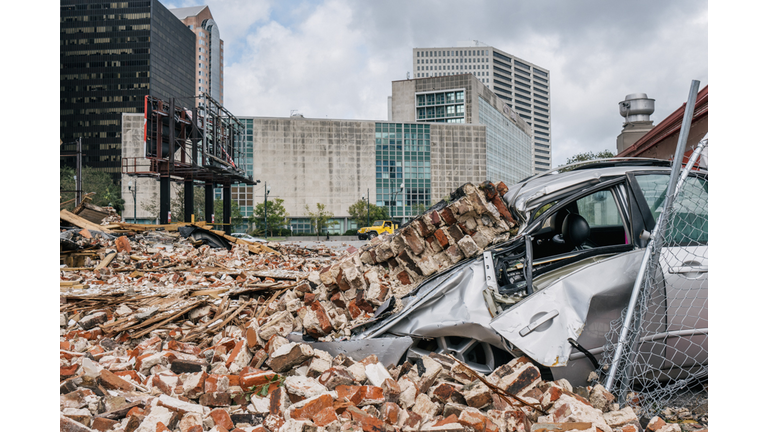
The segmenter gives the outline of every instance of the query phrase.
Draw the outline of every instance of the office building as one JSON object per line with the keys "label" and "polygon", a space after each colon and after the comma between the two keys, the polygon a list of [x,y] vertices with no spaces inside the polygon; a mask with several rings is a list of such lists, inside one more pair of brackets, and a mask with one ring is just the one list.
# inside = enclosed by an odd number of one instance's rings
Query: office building
{"label": "office building", "polygon": [[223,61],[224,43],[220,37],[219,29],[212,15],[208,6],[194,6],[169,10],[195,34],[196,40],[195,59],[196,95],[207,93],[220,104],[224,105],[223,90]]}
{"label": "office building", "polygon": [[[174,15],[157,0],[146,0],[104,3],[85,0],[62,0],[60,4],[60,128],[63,154],[76,152],[75,140],[82,138],[83,164],[111,173],[117,180],[121,171],[121,117],[123,113],[144,113],[144,96],[151,95],[164,99],[177,98],[177,104],[193,107],[195,90],[195,35]],[[74,158],[62,158],[62,162],[74,165]]]}
{"label": "office building", "polygon": [[486,178],[482,180],[501,181],[511,185],[533,174],[532,157],[532,129],[521,116],[516,113],[473,74],[465,73],[456,75],[399,81],[392,82],[391,114],[390,118],[396,122],[439,123],[458,123],[478,125],[485,125],[486,151],[481,155],[485,158]]}
{"label": "office building", "polygon": [[470,73],[506,103],[530,125],[533,131],[532,164],[536,173],[545,171],[551,168],[551,141],[550,74],[548,70],[496,48],[477,41],[457,42],[455,47],[413,48],[413,72],[415,78],[444,77]]}

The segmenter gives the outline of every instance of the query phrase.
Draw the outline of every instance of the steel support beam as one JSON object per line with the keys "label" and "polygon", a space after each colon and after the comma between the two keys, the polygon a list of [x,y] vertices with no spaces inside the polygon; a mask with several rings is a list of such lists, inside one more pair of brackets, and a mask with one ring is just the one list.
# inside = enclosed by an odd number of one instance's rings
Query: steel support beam
{"label": "steel support beam", "polygon": [[194,187],[194,183],[191,179],[189,180],[185,180],[184,185],[184,222],[192,222],[192,216],[194,213],[194,193],[195,189]]}
{"label": "steel support beam", "polygon": [[226,183],[223,187],[223,213],[221,222],[225,224],[224,226],[224,230],[227,235],[231,234],[231,185]]}
{"label": "steel support beam", "polygon": [[206,183],[205,188],[205,220],[209,223],[213,223],[214,211],[214,183]]}
{"label": "steel support beam", "polygon": [[170,204],[171,198],[170,176],[160,176],[160,205],[159,224],[166,224],[170,223],[171,216],[171,208]]}

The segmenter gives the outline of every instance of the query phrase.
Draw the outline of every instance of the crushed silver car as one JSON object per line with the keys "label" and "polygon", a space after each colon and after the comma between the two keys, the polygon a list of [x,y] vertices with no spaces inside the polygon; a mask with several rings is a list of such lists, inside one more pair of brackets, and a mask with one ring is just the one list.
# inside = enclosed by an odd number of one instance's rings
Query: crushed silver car
{"label": "crushed silver car", "polygon": [[[403,351],[386,353],[391,357],[403,353],[413,359],[430,352],[451,354],[480,372],[489,373],[512,357],[527,355],[555,379],[566,378],[574,385],[585,385],[590,372],[599,368],[596,357],[602,354],[611,323],[619,320],[628,303],[649,237],[657,220],[671,172],[669,161],[646,159],[612,159],[537,175],[510,187],[503,199],[520,225],[515,237],[428,279],[401,300],[403,307],[396,313],[388,315],[389,305],[382,305],[370,325],[361,327],[349,343],[376,338],[392,338]],[[676,349],[655,349],[655,359],[660,369],[686,369],[691,363],[707,364],[707,227],[685,223],[693,216],[706,218],[708,193],[705,170],[692,171],[685,181],[685,199],[698,205],[681,207],[671,224],[671,243],[661,251],[671,263],[683,248],[698,258],[664,267],[665,290],[654,300],[662,310],[685,300],[688,315],[654,314],[653,333],[642,340],[665,341]],[[685,343],[706,348],[685,356],[674,355]],[[678,229],[685,234],[692,229],[698,230],[694,240],[674,241]],[[690,280],[698,281],[696,294],[688,301],[682,291],[690,291]],[[704,215],[685,213],[687,207]],[[337,342],[341,353],[346,342]]]}

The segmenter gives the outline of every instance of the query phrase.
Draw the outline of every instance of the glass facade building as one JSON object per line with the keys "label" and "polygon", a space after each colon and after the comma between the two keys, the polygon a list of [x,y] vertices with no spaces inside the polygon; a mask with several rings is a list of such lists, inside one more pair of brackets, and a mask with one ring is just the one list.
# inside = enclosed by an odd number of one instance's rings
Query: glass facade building
{"label": "glass facade building", "polygon": [[[144,96],[149,95],[165,99],[173,97],[183,106],[194,106],[195,82],[195,35],[157,0],[100,3],[84,0],[62,0],[60,4],[60,135],[63,142],[61,153],[75,153],[77,139],[82,138],[83,164],[111,173],[116,179],[121,171],[121,113],[144,113]],[[74,158],[62,158],[62,162],[74,166]]]}
{"label": "glass facade building", "polygon": [[525,134],[523,130],[517,127],[507,118],[482,98],[478,98],[478,109],[479,123],[486,125],[486,169],[488,180],[493,182],[502,181],[510,186],[531,175],[533,171],[531,164],[531,137]]}
{"label": "glass facade building", "polygon": [[390,217],[399,218],[418,215],[431,206],[430,124],[389,123],[375,123],[376,169],[376,205],[388,208]]}

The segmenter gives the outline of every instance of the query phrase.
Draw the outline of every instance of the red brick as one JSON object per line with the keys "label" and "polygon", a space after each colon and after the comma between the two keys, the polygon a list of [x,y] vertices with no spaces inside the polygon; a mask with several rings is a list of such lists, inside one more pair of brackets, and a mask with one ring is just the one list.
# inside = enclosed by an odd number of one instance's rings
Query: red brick
{"label": "red brick", "polygon": [[240,353],[240,351],[247,348],[245,345],[245,340],[240,340],[242,341],[237,342],[230,353],[230,354],[225,364],[228,369]]}
{"label": "red brick", "polygon": [[239,384],[241,388],[245,390],[249,389],[254,386],[262,386],[265,384],[276,381],[274,377],[278,375],[274,372],[268,371],[255,371],[253,372],[240,375],[239,380]]}
{"label": "red brick", "polygon": [[402,230],[402,237],[405,243],[416,256],[422,253],[424,249],[424,244],[423,240],[412,226],[409,226]]}
{"label": "red brick", "polygon": [[249,327],[246,329],[246,333],[245,335],[248,348],[252,348],[258,346],[259,346],[258,336],[256,331],[253,327]]}
{"label": "red brick", "polygon": [[501,181],[500,181],[495,184],[498,193],[503,197],[509,190],[509,189],[505,183]]}
{"label": "red brick", "polygon": [[332,406],[323,409],[313,416],[312,420],[314,424],[320,427],[324,427],[329,424],[339,419],[335,410]]}
{"label": "red brick", "polygon": [[440,227],[442,225],[442,221],[437,211],[432,211],[428,213],[428,216],[433,226],[436,228]]}
{"label": "red brick", "polygon": [[445,221],[446,225],[454,225],[456,222],[456,220],[453,213],[450,209],[451,208],[446,207],[440,212],[441,218]]}
{"label": "red brick", "polygon": [[359,317],[363,312],[357,306],[354,299],[347,304],[347,308],[349,312],[352,319],[355,319]]}
{"label": "red brick", "polygon": [[136,346],[136,348],[141,355],[143,352],[150,349],[156,352],[162,351],[162,340],[157,336],[145,340]]}
{"label": "red brick", "polygon": [[330,300],[335,306],[343,308],[347,306],[345,302],[341,297],[341,294],[338,290],[331,295]]}
{"label": "red brick", "polygon": [[349,385],[339,385],[335,387],[337,394],[337,399],[342,401],[347,400],[351,402],[355,405],[360,404],[363,399],[364,393],[361,389],[361,386]]}
{"label": "red brick", "polygon": [[386,402],[383,406],[381,412],[383,420],[387,423],[391,425],[397,425],[400,411],[400,407],[396,403],[390,402]]}
{"label": "red brick", "polygon": [[330,394],[324,394],[311,399],[300,408],[291,411],[291,418],[299,420],[303,419],[312,420],[312,418],[323,410],[329,408],[333,409],[333,403],[334,401]]}
{"label": "red brick", "polygon": [[221,408],[217,408],[210,411],[210,416],[213,420],[215,425],[220,426],[227,430],[234,428],[234,425],[227,410]]}
{"label": "red brick", "polygon": [[125,417],[129,417],[134,416],[141,417],[146,416],[146,411],[142,408],[137,406],[132,408],[126,413]]}
{"label": "red brick", "polygon": [[93,421],[90,428],[103,432],[107,431],[112,429],[115,424],[119,423],[118,421],[105,418],[97,417]]}
{"label": "red brick", "polygon": [[444,249],[448,247],[449,246],[449,242],[448,238],[443,230],[444,229],[439,229],[434,232],[434,237],[437,241],[442,249]]}
{"label": "red brick", "polygon": [[196,346],[192,344],[185,343],[179,342],[175,340],[170,340],[167,344],[167,349],[197,356],[201,355],[201,349]]}
{"label": "red brick", "polygon": [[397,277],[401,284],[405,285],[409,285],[411,282],[410,278],[407,272],[405,271],[401,271],[397,276]]}
{"label": "red brick", "polygon": [[232,401],[229,393],[225,392],[217,392],[213,393],[204,393],[199,397],[199,401],[200,405],[211,406],[211,407],[216,406],[221,407],[226,406],[230,406]]}
{"label": "red brick", "polygon": [[324,336],[330,333],[334,329],[327,314],[324,307],[320,303],[319,301],[316,301],[310,305],[311,309],[315,314],[319,323],[319,329],[314,328],[312,329],[306,329],[309,334],[314,337],[317,338]]}
{"label": "red brick", "polygon": [[454,423],[458,423],[458,419],[456,415],[455,414],[451,414],[451,415],[443,419],[438,421],[434,424],[431,426],[435,427],[442,426],[448,424]]}
{"label": "red brick", "polygon": [[99,374],[99,377],[102,384],[106,389],[129,391],[133,390],[135,386],[133,385],[106,369],[102,369]]}
{"label": "red brick", "polygon": [[67,377],[75,375],[80,366],[77,364],[75,364],[70,366],[60,367],[60,376],[63,377]]}
{"label": "red brick", "polygon": [[118,253],[123,252],[131,253],[131,248],[129,239],[125,236],[121,236],[115,240],[115,246],[117,250]]}
{"label": "red brick", "polygon": [[484,415],[476,412],[464,411],[459,417],[459,423],[464,426],[472,429],[476,432],[499,432],[499,427]]}
{"label": "red brick", "polygon": [[393,430],[393,428],[379,419],[374,417],[363,411],[355,407],[349,407],[346,411],[351,415],[352,419],[360,424],[364,432],[383,432]]}
{"label": "red brick", "polygon": [[330,390],[334,390],[336,387],[341,385],[348,386],[354,384],[354,377],[346,370],[341,368],[333,367],[320,374],[322,375],[317,379],[320,383]]}

